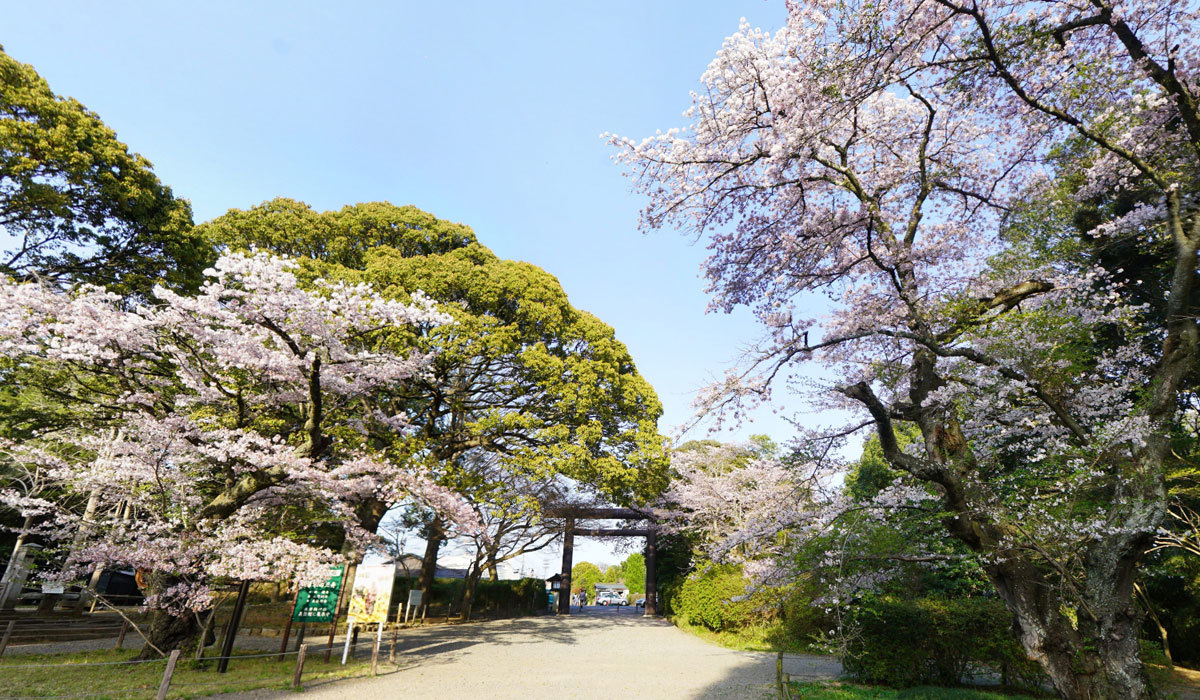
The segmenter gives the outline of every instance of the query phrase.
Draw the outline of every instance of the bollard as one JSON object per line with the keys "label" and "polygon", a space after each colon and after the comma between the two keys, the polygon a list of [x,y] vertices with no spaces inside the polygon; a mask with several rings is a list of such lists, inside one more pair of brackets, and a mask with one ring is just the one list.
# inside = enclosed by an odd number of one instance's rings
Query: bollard
{"label": "bollard", "polygon": [[396,661],[396,649],[398,638],[398,623],[397,626],[393,628],[393,635],[389,655],[389,662],[394,665]]}
{"label": "bollard", "polygon": [[128,620],[124,620],[122,627],[119,632],[115,648],[117,649],[121,649],[123,644],[124,639],[129,628],[130,624]]}
{"label": "bollard", "polygon": [[377,676],[378,662],[378,658],[380,643],[377,637],[373,642],[371,662],[371,672],[372,676]]}
{"label": "bollard", "polygon": [[16,619],[10,620],[6,628],[2,639],[0,639],[0,656],[2,656],[8,645],[16,623]]}
{"label": "bollard", "polygon": [[156,700],[165,700],[168,692],[174,671],[181,651],[177,649],[171,652],[156,696]]}
{"label": "bollard", "polygon": [[297,662],[294,675],[293,684],[294,689],[301,689],[301,680],[308,647],[308,644],[302,644],[297,657]]}

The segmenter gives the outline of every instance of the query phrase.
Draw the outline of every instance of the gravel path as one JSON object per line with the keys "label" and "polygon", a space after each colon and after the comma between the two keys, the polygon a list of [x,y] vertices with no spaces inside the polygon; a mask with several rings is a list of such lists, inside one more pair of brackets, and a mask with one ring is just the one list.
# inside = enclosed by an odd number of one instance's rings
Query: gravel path
{"label": "gravel path", "polygon": [[[538,698],[638,698],[675,700],[682,698],[772,698],[774,693],[774,654],[734,651],[711,645],[659,619],[646,619],[630,608],[588,608],[588,612],[567,617],[548,616],[420,628],[402,631],[400,645],[401,669],[379,677],[327,683],[306,689],[305,700],[437,699],[478,697],[498,700]],[[837,678],[842,670],[835,660],[819,656],[786,655],[784,668],[795,678]],[[296,698],[295,694],[277,691],[260,691],[221,696],[228,699]]]}

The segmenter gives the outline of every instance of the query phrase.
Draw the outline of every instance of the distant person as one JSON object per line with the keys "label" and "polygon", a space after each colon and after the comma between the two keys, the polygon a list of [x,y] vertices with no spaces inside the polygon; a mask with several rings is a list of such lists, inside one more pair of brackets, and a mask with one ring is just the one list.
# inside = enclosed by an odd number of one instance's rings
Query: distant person
{"label": "distant person", "polygon": [[580,612],[582,612],[588,601],[588,597],[586,591],[581,591],[579,595],[579,602]]}

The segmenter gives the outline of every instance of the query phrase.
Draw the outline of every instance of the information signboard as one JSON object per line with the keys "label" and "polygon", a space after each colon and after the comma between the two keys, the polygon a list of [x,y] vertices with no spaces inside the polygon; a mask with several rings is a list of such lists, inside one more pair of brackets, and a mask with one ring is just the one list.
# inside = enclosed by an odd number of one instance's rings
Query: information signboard
{"label": "information signboard", "polygon": [[359,624],[382,623],[386,622],[392,589],[395,578],[394,567],[390,565],[384,566],[359,566],[356,571],[347,615]]}
{"label": "information signboard", "polygon": [[344,565],[339,565],[331,568],[331,576],[323,586],[302,587],[298,593],[292,618],[294,622],[332,622],[336,611],[338,597],[344,572]]}

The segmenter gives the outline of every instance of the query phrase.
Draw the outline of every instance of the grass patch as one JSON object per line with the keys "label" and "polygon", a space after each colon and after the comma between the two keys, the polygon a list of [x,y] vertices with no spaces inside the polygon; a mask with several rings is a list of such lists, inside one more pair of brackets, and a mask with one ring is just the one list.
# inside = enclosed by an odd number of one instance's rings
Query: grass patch
{"label": "grass patch", "polygon": [[[113,664],[133,660],[138,651],[109,649],[65,654],[33,654],[0,658],[0,675],[3,679],[3,694],[21,696],[88,695],[97,700],[120,700],[132,698],[154,698],[166,665],[165,660],[138,664]],[[266,653],[261,651],[238,650],[230,661],[227,673],[217,674],[215,661],[206,660],[198,662],[181,658],[173,676],[168,698],[196,698],[220,693],[260,689],[285,689],[290,687],[295,667],[296,655],[287,655],[281,663],[273,656],[236,659],[236,655],[256,655]],[[330,663],[323,662],[324,652],[310,653],[306,659],[303,679],[305,686],[316,680],[345,678],[370,674],[370,658],[349,659],[345,666],[340,665],[340,645],[331,656]],[[381,671],[392,669],[381,651]],[[28,666],[42,664],[51,666],[34,668]]]}
{"label": "grass patch", "polygon": [[822,651],[812,649],[801,641],[787,634],[782,623],[778,623],[746,626],[718,632],[701,625],[693,625],[681,617],[674,617],[669,620],[677,627],[711,643],[730,649],[745,651],[755,651],[818,654],[825,655]]}
{"label": "grass patch", "polygon": [[900,689],[862,686],[841,682],[804,683],[792,682],[790,688],[793,697],[808,700],[1010,700],[1014,698],[1029,699],[1028,695],[1011,695],[995,692],[964,688],[919,687]]}
{"label": "grass patch", "polygon": [[1200,692],[1200,671],[1177,666],[1170,667],[1147,663],[1146,668],[1153,686],[1164,693],[1166,697],[1170,697],[1174,694],[1186,697],[1196,697]]}

